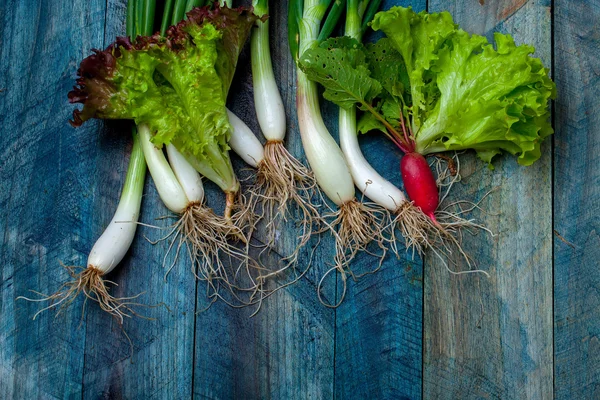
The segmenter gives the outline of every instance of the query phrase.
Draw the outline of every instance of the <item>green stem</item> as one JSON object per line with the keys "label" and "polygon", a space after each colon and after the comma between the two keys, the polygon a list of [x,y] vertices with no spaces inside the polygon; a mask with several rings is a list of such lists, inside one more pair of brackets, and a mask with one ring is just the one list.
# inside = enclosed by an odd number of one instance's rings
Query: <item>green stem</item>
{"label": "green stem", "polygon": [[300,33],[299,29],[304,5],[304,0],[290,0],[288,7],[288,40],[290,51],[292,55],[294,61],[296,65],[299,57],[299,49]]}
{"label": "green stem", "polygon": [[170,24],[171,17],[173,12],[174,0],[166,0],[160,29],[161,35],[164,36]]}
{"label": "green stem", "polygon": [[372,0],[368,6],[364,14],[362,22],[361,29],[362,34],[364,34],[368,28],[368,24],[372,21],[376,13],[377,13],[382,2],[382,0]]}
{"label": "green stem", "polygon": [[185,9],[187,4],[187,0],[175,0],[175,3],[172,15],[171,21],[171,25],[174,25],[180,22],[184,18],[185,14]]}
{"label": "green stem", "polygon": [[326,18],[320,33],[318,37],[318,43],[328,39],[330,37],[338,23],[344,10],[346,6],[346,0],[335,0]]}
{"label": "green stem", "polygon": [[221,7],[226,6],[229,8],[233,7],[232,6],[232,0],[220,0],[219,2]]}
{"label": "green stem", "polygon": [[[257,23],[256,31],[252,33],[251,42],[251,64],[253,77],[258,81],[265,79],[270,79],[274,80],[273,70],[270,50],[269,35],[269,20],[263,22],[259,20]],[[255,14],[261,16],[269,13],[267,1],[259,0],[254,0],[253,5]]]}
{"label": "green stem", "polygon": [[145,0],[137,0],[135,7],[134,26],[135,35],[138,36],[143,35],[144,23],[143,25],[144,17],[144,4]]}
{"label": "green stem", "polygon": [[140,202],[142,197],[144,185],[145,176],[147,168],[139,136],[135,127],[132,128],[133,145],[130,157],[126,178],[123,188],[119,203],[127,204],[133,202]]}
{"label": "green stem", "polygon": [[[137,202],[139,204],[142,198],[146,171],[147,167],[141,144],[139,135],[135,126],[132,126],[132,132],[133,144],[126,177],[119,203],[122,204],[133,202]],[[144,13],[139,12],[145,7],[141,0],[129,0],[127,6],[126,33],[131,38],[137,34],[141,34],[139,28],[142,24],[143,17],[139,17]]]}
{"label": "green stem", "polygon": [[305,51],[318,45],[318,34],[319,36],[321,22],[326,14],[330,0],[305,0],[304,5],[304,10],[302,14],[302,18],[299,24],[299,54],[301,55]]}
{"label": "green stem", "polygon": [[154,30],[155,4],[155,0],[144,0],[143,15],[143,21],[142,19],[143,26],[143,35],[152,35]]}
{"label": "green stem", "polygon": [[321,19],[323,18],[326,11],[329,7],[331,4],[333,0],[320,0],[319,3],[320,3],[319,6],[324,8],[324,13],[322,17],[321,15]]}
{"label": "green stem", "polygon": [[360,41],[358,42],[362,41],[362,33],[360,29],[361,27],[361,21],[359,13],[359,0],[348,0],[348,7],[346,15],[345,35]]}
{"label": "green stem", "polygon": [[135,27],[136,1],[132,0],[129,0],[127,5],[126,26],[126,33],[129,38],[132,39],[135,34]]}
{"label": "green stem", "polygon": [[370,0],[360,0],[358,6],[358,13],[361,19],[362,19],[365,13],[366,9],[370,2]]}

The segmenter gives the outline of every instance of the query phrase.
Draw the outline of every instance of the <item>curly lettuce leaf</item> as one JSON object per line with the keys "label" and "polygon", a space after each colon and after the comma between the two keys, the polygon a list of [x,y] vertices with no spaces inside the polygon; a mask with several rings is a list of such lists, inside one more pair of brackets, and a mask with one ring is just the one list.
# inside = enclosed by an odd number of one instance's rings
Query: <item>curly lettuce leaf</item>
{"label": "curly lettuce leaf", "polygon": [[214,66],[221,80],[223,92],[227,95],[234,76],[239,56],[250,34],[252,28],[258,19],[265,21],[267,16],[258,17],[247,7],[232,8],[215,6],[214,8],[208,7],[195,8],[187,13],[187,18],[171,28],[167,31],[167,37],[172,38],[178,48],[186,47],[190,40],[197,41],[202,34],[202,28],[207,24],[214,26],[219,33],[219,37],[216,41],[217,53],[217,58]]}
{"label": "curly lettuce leaf", "polygon": [[78,87],[68,94],[72,103],[84,103],[83,111],[75,110],[72,124],[76,126],[91,118],[133,119],[137,124],[146,123],[154,134],[152,141],[158,146],[172,142],[199,171],[225,190],[232,190],[237,184],[228,153],[229,125],[225,103],[241,47],[248,37],[251,27],[257,19],[248,9],[208,8],[196,8],[188,14],[188,19],[169,29],[166,37],[154,36],[137,38],[133,45],[127,38],[120,38],[104,51],[95,50],[95,54],[85,59],[81,64],[79,71]]}
{"label": "curly lettuce leaf", "polygon": [[430,14],[423,12],[417,14],[409,8],[395,7],[388,11],[377,14],[371,26],[376,30],[382,30],[392,42],[404,60],[410,83],[412,122],[417,151],[424,154],[448,150],[474,149],[483,160],[489,163],[495,155],[505,151],[518,156],[518,162],[523,165],[530,165],[540,157],[540,145],[544,138],[554,133],[549,122],[549,103],[555,96],[555,85],[548,76],[548,72],[539,59],[531,57],[534,47],[525,45],[516,46],[511,36],[495,33],[496,49],[483,37],[466,33],[455,25],[447,12]]}
{"label": "curly lettuce leaf", "polygon": [[69,102],[74,103],[83,103],[83,110],[74,110],[72,125],[79,126],[90,118],[109,119],[125,119],[144,120],[151,119],[156,110],[162,108],[162,100],[160,96],[160,91],[153,80],[153,74],[159,61],[146,52],[138,51],[128,38],[120,37],[104,51],[93,49],[94,54],[84,59],[81,63],[78,72],[77,86],[68,94]]}
{"label": "curly lettuce leaf", "polygon": [[186,157],[197,170],[223,188],[235,178],[229,155],[230,127],[225,106],[228,93],[235,71],[239,55],[257,18],[249,9],[241,8],[236,9],[203,7],[191,10],[187,15],[187,19],[170,28],[167,35],[172,41],[175,52],[167,51],[160,55],[161,62],[156,68],[169,83],[180,99],[189,118],[182,133],[173,139],[173,143]]}

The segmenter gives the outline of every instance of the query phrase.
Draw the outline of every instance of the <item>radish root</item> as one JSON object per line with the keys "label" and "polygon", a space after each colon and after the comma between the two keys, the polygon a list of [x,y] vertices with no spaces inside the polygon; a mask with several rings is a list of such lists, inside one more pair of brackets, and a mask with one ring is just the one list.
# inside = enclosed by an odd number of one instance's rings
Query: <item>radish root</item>
{"label": "radish root", "polygon": [[[142,295],[143,293],[130,297],[123,297],[119,298],[112,296],[109,292],[109,285],[118,286],[115,282],[104,279],[101,271],[91,266],[86,268],[73,266],[67,266],[61,263],[61,266],[67,270],[72,280],[63,284],[54,294],[49,295],[33,291],[40,298],[30,298],[22,296],[16,298],[34,302],[42,302],[51,301],[50,305],[36,312],[33,318],[35,320],[40,313],[57,307],[57,315],[64,311],[77,298],[79,294],[84,294],[87,302],[88,298],[98,303],[102,310],[113,316],[122,325],[125,317],[130,317],[137,315],[131,307],[134,306],[143,306],[143,304],[131,301]],[[85,302],[82,311],[82,316],[85,309]]]}
{"label": "radish root", "polygon": [[[317,292],[320,302],[327,307],[336,308],[343,302],[347,287],[346,282],[348,273],[355,280],[367,274],[375,272],[380,268],[389,248],[393,236],[390,232],[391,224],[389,212],[380,206],[370,203],[363,203],[355,199],[345,203],[337,210],[326,215],[325,218],[333,218],[332,222],[327,224],[329,229],[335,235],[335,265],[324,274],[318,285]],[[331,304],[324,301],[321,295],[321,288],[324,280],[332,271],[338,271],[342,277],[343,287],[342,295],[336,304]],[[360,274],[355,274],[348,265],[361,250],[379,259],[377,267],[370,271]],[[372,252],[369,245],[373,243],[380,249],[379,253]]]}
{"label": "radish root", "polygon": [[[474,269],[476,263],[462,248],[462,236],[465,231],[475,234],[482,230],[494,236],[488,228],[472,219],[463,218],[464,216],[476,209],[481,209],[479,205],[487,196],[489,192],[477,203],[461,201],[443,205],[453,185],[461,180],[459,159],[456,154],[452,157],[436,157],[434,163],[434,168],[437,178],[437,183],[440,193],[440,202],[443,206],[435,212],[435,221],[423,214],[421,210],[410,202],[406,202],[398,208],[394,222],[404,237],[407,249],[412,251],[413,258],[415,253],[422,254],[429,248],[442,262],[449,273],[457,275],[475,273],[482,273],[489,277],[488,273],[479,269]],[[465,261],[468,269],[459,271],[452,270],[450,266],[458,267],[457,262],[452,260],[451,256],[456,253],[460,255],[460,259]]]}

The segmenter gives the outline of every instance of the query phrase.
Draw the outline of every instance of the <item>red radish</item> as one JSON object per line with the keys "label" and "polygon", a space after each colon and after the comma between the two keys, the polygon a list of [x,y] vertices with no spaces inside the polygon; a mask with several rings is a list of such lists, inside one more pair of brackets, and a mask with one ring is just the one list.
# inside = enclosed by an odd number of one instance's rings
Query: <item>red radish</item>
{"label": "red radish", "polygon": [[400,166],[404,185],[409,197],[416,206],[420,207],[422,211],[434,221],[436,221],[434,214],[439,204],[439,197],[437,184],[429,165],[424,157],[418,153],[413,152],[404,154]]}

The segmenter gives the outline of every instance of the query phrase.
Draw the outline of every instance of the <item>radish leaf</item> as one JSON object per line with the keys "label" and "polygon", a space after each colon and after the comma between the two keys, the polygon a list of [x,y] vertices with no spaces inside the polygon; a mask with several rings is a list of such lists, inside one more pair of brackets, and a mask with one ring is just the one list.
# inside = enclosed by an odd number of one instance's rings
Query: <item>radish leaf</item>
{"label": "radish leaf", "polygon": [[345,109],[349,109],[358,104],[370,103],[382,92],[382,86],[378,81],[370,77],[370,73],[363,45],[354,39],[346,37],[325,40],[319,47],[307,50],[299,60],[299,67],[311,80],[321,83],[325,88],[324,97],[330,101]]}

